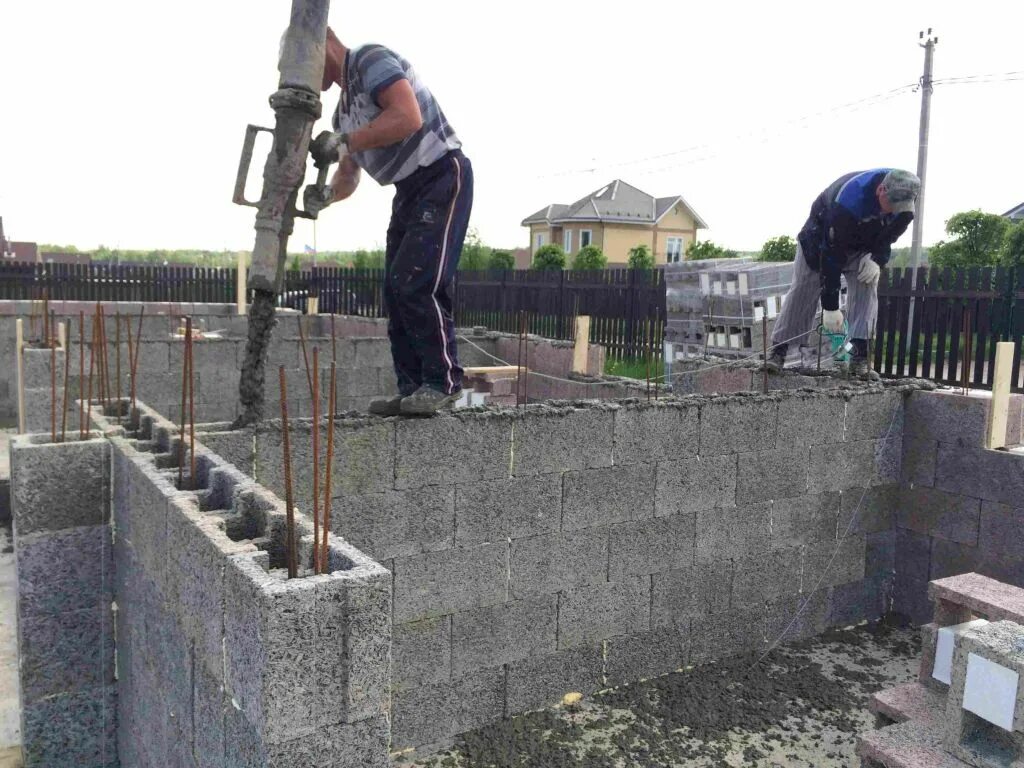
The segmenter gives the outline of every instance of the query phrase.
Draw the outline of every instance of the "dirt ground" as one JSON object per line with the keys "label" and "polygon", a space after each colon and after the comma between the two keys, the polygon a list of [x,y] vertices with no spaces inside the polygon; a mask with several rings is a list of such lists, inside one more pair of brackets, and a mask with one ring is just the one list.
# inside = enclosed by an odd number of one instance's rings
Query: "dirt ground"
{"label": "dirt ground", "polygon": [[758,665],[756,657],[736,657],[587,697],[575,711],[555,709],[526,714],[461,736],[451,750],[418,762],[402,762],[402,766],[425,768],[720,768],[732,767],[843,768],[860,766],[855,754],[856,735],[875,724],[866,706],[871,693],[915,678],[921,644],[917,630],[878,625],[834,631],[812,640],[778,648]]}

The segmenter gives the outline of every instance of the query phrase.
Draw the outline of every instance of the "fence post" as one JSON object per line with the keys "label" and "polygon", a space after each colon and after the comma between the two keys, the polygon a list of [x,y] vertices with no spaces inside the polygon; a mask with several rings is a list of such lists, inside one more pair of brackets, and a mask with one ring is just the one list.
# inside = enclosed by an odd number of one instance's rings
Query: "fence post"
{"label": "fence post", "polygon": [[628,277],[626,303],[626,323],[624,343],[624,356],[629,357],[634,357],[636,353],[634,338],[635,320],[636,270],[632,269],[628,269]]}
{"label": "fence post", "polygon": [[556,328],[556,337],[560,339],[564,338],[564,301],[565,279],[565,269],[559,271],[558,314]]}

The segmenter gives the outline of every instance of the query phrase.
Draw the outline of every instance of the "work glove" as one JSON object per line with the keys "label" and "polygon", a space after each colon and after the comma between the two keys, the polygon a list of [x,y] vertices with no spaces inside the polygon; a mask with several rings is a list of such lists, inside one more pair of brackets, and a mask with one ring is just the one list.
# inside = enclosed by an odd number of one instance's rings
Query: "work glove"
{"label": "work glove", "polygon": [[306,213],[311,217],[315,219],[321,211],[333,202],[333,189],[328,185],[322,187],[314,184],[310,184],[305,187],[303,195],[303,206]]}
{"label": "work glove", "polygon": [[881,268],[868,254],[861,258],[858,274],[858,280],[862,283],[869,285],[876,284],[879,280]]}
{"label": "work glove", "polygon": [[837,334],[842,332],[844,327],[844,318],[841,310],[824,310],[822,320],[822,325],[827,332]]}
{"label": "work glove", "polygon": [[323,131],[310,143],[309,150],[317,167],[322,167],[341,160],[348,152],[347,144],[348,140],[347,134],[328,131]]}

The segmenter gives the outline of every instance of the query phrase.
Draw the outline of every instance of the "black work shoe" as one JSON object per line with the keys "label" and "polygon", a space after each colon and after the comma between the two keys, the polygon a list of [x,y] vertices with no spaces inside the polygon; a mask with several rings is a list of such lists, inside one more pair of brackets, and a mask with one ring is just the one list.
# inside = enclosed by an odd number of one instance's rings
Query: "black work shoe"
{"label": "black work shoe", "polygon": [[368,409],[370,414],[380,416],[398,416],[401,412],[402,395],[396,397],[375,399],[370,402]]}
{"label": "black work shoe", "polygon": [[401,399],[401,414],[407,416],[431,416],[441,410],[450,408],[461,397],[461,388],[450,395],[423,384],[419,389],[412,394]]}
{"label": "black work shoe", "polygon": [[882,380],[880,376],[876,371],[872,370],[866,357],[855,357],[850,360],[849,366],[850,376],[873,382]]}
{"label": "black work shoe", "polygon": [[780,373],[785,366],[788,349],[785,345],[779,345],[773,348],[764,366],[770,373]]}

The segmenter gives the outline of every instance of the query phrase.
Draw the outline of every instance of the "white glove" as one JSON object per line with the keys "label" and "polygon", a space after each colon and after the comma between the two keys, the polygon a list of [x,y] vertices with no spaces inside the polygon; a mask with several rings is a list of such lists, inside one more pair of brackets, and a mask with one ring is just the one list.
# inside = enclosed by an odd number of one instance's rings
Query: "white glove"
{"label": "white glove", "polygon": [[344,156],[348,154],[348,135],[344,133],[337,133],[329,131],[322,131],[317,137],[310,142],[309,151],[318,167],[341,161]]}
{"label": "white glove", "polygon": [[825,330],[831,333],[842,333],[844,326],[844,318],[841,310],[824,310],[822,320],[822,324]]}
{"label": "white glove", "polygon": [[868,254],[861,258],[858,274],[858,280],[862,283],[869,285],[877,283],[879,279],[881,268]]}
{"label": "white glove", "polygon": [[321,211],[333,202],[333,190],[329,184],[323,187],[312,184],[305,186],[303,196],[304,210],[315,220]]}

